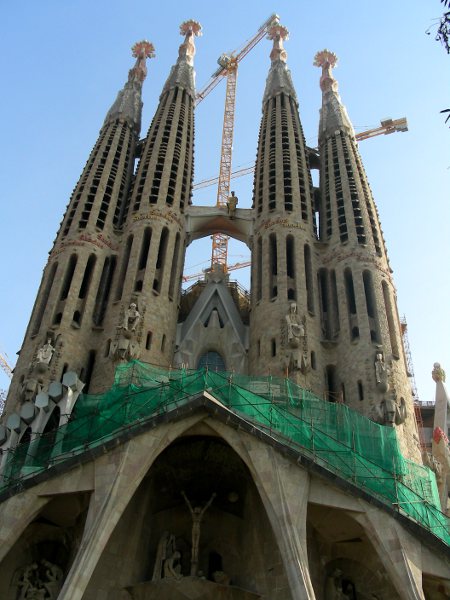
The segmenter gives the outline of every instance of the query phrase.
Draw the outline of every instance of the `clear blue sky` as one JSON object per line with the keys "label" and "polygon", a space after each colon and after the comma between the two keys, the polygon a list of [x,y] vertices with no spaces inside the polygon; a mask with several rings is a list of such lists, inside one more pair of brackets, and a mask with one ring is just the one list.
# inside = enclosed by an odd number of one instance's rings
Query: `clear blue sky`
{"label": "clear blue sky", "polygon": [[[16,352],[20,347],[46,259],[69,197],[87,159],[107,111],[133,63],[129,47],[144,37],[155,43],[157,58],[148,62],[149,74],[144,86],[143,136],[150,123],[163,85],[181,42],[177,26],[190,17],[202,22],[204,34],[197,42],[196,70],[198,88],[207,82],[221,53],[240,47],[272,12],[277,12],[292,35],[285,45],[300,104],[300,114],[308,145],[317,145],[318,112],[320,107],[319,70],[311,65],[316,51],[328,47],[340,57],[337,72],[341,97],[357,130],[377,126],[381,118],[407,116],[410,131],[361,142],[360,149],[380,214],[398,292],[400,314],[406,314],[416,376],[421,399],[432,400],[435,388],[429,373],[435,360],[450,371],[449,267],[450,263],[449,228],[450,131],[438,111],[450,106],[450,58],[425,30],[436,22],[442,10],[439,0],[376,0],[349,0],[316,2],[249,0],[245,2],[156,2],[149,0],[65,0],[29,0],[3,4],[0,49],[3,92],[0,98],[2,125],[0,271],[0,348],[14,365]],[[240,65],[233,167],[251,165],[255,157],[262,96],[269,63],[270,42],[262,41]],[[196,181],[216,175],[218,168],[224,93],[223,83],[198,107],[196,119]],[[187,256],[186,271],[197,272],[206,266],[211,246],[208,241],[193,245]],[[252,178],[247,176],[233,184],[243,208],[251,205]],[[196,204],[215,204],[215,189],[211,187],[193,197]],[[249,255],[245,245],[232,245],[230,262],[242,261]],[[236,278],[248,286],[248,272],[236,271]],[[0,371],[0,387],[8,386],[8,379]]]}

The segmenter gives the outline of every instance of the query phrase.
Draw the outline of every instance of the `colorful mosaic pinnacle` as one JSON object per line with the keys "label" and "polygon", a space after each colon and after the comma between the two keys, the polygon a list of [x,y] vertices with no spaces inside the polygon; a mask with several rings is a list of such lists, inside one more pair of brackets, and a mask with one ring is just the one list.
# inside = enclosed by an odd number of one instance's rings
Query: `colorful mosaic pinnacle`
{"label": "colorful mosaic pinnacle", "polygon": [[147,40],[143,40],[135,43],[132,47],[132,56],[139,58],[155,58],[155,49],[152,43]]}
{"label": "colorful mosaic pinnacle", "polygon": [[202,28],[199,22],[192,20],[184,21],[180,26],[180,35],[185,36],[185,40],[179,47],[179,60],[184,61],[190,66],[193,66],[193,61],[196,49],[195,50],[194,38],[202,35]]}
{"label": "colorful mosaic pinnacle", "polygon": [[138,81],[143,82],[147,76],[146,59],[155,57],[154,47],[152,43],[146,40],[143,40],[135,43],[132,47],[132,55],[137,59],[135,65],[129,72],[129,80],[133,80],[137,79]]}
{"label": "colorful mosaic pinnacle", "polygon": [[268,31],[267,39],[273,40],[273,47],[270,56],[272,62],[279,60],[286,62],[287,58],[287,53],[283,46],[283,41],[289,39],[289,32],[287,28],[279,23],[278,21],[274,21]]}
{"label": "colorful mosaic pinnacle", "polygon": [[314,66],[320,67],[329,66],[333,68],[337,65],[338,59],[337,55],[333,52],[325,48],[324,50],[317,52],[314,58]]}
{"label": "colorful mosaic pinnacle", "polygon": [[338,59],[336,54],[327,49],[325,49],[316,53],[313,64],[318,67],[322,67],[322,75],[320,81],[320,87],[323,92],[329,91],[333,91],[337,92],[338,84],[334,78],[331,70],[337,65]]}
{"label": "colorful mosaic pinnacle", "polygon": [[188,20],[183,22],[180,26],[180,35],[184,36],[190,33],[197,37],[202,36],[202,27],[200,23],[194,20]]}
{"label": "colorful mosaic pinnacle", "polygon": [[279,23],[278,21],[274,21],[268,31],[267,39],[274,40],[278,38],[284,40],[289,40],[289,32],[287,28]]}
{"label": "colorful mosaic pinnacle", "polygon": [[442,368],[440,364],[440,363],[435,362],[433,366],[432,377],[435,382],[445,382],[445,372]]}

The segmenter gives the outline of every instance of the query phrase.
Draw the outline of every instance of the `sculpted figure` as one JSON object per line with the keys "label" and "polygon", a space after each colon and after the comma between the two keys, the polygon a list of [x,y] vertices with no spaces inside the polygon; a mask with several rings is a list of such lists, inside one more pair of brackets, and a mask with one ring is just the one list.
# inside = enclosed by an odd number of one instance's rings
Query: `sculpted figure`
{"label": "sculpted figure", "polygon": [[381,411],[382,415],[383,423],[389,426],[399,425],[403,423],[406,419],[407,414],[406,409],[406,404],[403,398],[400,399],[400,403],[397,402],[396,395],[395,393],[392,393],[381,402]]}
{"label": "sculpted figure", "polygon": [[49,596],[43,596],[56,600],[59,592],[62,586],[63,580],[63,570],[59,566],[52,563],[42,558],[41,563],[45,570],[45,578],[43,582],[43,586],[47,592]]}
{"label": "sculpted figure", "polygon": [[289,311],[285,318],[287,327],[287,333],[288,345],[292,347],[298,347],[300,339],[305,336],[305,329],[297,313],[297,306],[295,302],[290,304]]}
{"label": "sculpted figure", "polygon": [[171,534],[167,531],[164,531],[159,541],[158,546],[156,560],[155,562],[152,580],[155,581],[160,579],[164,575],[165,567],[165,563],[166,559],[174,555],[175,549],[175,536]]}
{"label": "sculpted figure", "polygon": [[21,397],[24,402],[32,402],[38,393],[42,390],[42,386],[38,380],[33,378],[25,379],[21,387]]}
{"label": "sculpted figure", "polygon": [[35,562],[25,567],[22,575],[17,586],[21,589],[17,600],[56,600],[63,583],[63,570],[57,565],[50,562],[45,559],[41,559],[38,563]]}
{"label": "sculpted figure", "polygon": [[32,563],[25,568],[18,585],[21,588],[20,593],[19,600],[38,600],[41,598],[45,598],[46,591],[41,586],[42,583],[39,577],[38,567],[37,563]]}
{"label": "sculpted figure", "polygon": [[138,326],[141,316],[137,309],[137,305],[135,303],[131,303],[125,313],[123,325],[123,329],[134,332]]}
{"label": "sculpted figure", "polygon": [[211,505],[217,493],[213,493],[210,499],[203,508],[199,507],[193,508],[184,491],[181,491],[182,495],[191,513],[192,519],[192,539],[191,562],[191,576],[196,576],[197,572],[200,531],[201,522],[204,514]]}
{"label": "sculpted figure", "polygon": [[140,353],[140,349],[139,344],[124,336],[121,336],[118,341],[111,344],[110,356],[115,360],[122,361],[127,361],[139,358]]}
{"label": "sculpted figure", "polygon": [[49,364],[52,358],[55,349],[51,343],[51,339],[48,338],[46,343],[42,347],[37,350],[36,360],[38,363]]}
{"label": "sculpted figure", "polygon": [[235,217],[236,209],[238,202],[238,197],[236,196],[234,191],[231,191],[231,195],[228,197],[227,202],[227,208],[228,214],[230,218],[234,218]]}
{"label": "sculpted figure", "polygon": [[181,573],[181,567],[180,562],[181,555],[179,551],[174,551],[172,555],[164,560],[164,572],[163,574],[164,578],[182,579],[183,575]]}
{"label": "sculpted figure", "polygon": [[383,353],[378,351],[376,354],[374,366],[375,366],[375,374],[377,387],[380,391],[385,392],[388,390],[389,386],[388,381],[388,377],[389,373],[388,368],[384,360]]}

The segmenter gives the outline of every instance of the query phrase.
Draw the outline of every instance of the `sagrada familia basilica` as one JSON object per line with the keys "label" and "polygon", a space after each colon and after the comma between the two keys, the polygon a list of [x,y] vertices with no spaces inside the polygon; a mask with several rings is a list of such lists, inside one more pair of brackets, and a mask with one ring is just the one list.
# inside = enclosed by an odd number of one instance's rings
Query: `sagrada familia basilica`
{"label": "sagrada familia basilica", "polygon": [[[273,44],[263,99],[251,208],[241,208],[233,193],[226,207],[192,204],[194,161],[194,42],[202,27],[189,20],[181,25],[183,39],[146,136],[141,138],[142,88],[154,46],[146,41],[133,45],[134,65],[106,116],[97,140],[71,196],[52,247],[20,353],[0,427],[0,598],[7,600],[52,599],[75,600],[182,599],[265,600],[337,599],[374,600],[450,598],[450,534],[447,513],[449,472],[445,373],[437,363],[432,374],[438,388],[431,453],[421,447],[396,302],[396,293],[379,218],[351,122],[340,97],[333,69],[338,58],[327,49],[317,53],[322,99],[317,151],[306,146],[294,87],[283,43],[288,31],[276,20],[267,29]],[[245,292],[218,264],[186,291],[181,288],[185,251],[190,242],[219,233],[244,241],[251,253],[251,291]],[[310,170],[319,169],[320,187],[314,187]]]}

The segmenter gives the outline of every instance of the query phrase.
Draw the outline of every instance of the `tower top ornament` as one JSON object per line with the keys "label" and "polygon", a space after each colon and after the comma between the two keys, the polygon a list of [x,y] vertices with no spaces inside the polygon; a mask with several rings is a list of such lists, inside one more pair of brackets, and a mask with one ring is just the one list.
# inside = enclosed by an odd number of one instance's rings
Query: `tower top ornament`
{"label": "tower top ornament", "polygon": [[289,39],[289,32],[287,28],[279,23],[280,22],[275,19],[268,29],[267,35],[267,39],[273,40],[273,47],[270,56],[272,62],[279,60],[286,63],[287,57],[287,53],[283,46],[283,41]]}
{"label": "tower top ornament", "polygon": [[147,74],[146,59],[155,57],[154,47],[152,43],[146,40],[144,40],[135,43],[132,47],[132,56],[136,58],[136,63],[129,73],[129,80],[135,79],[135,78],[142,82],[145,80]]}
{"label": "tower top ornament", "polygon": [[436,383],[439,382],[445,382],[445,372],[443,368],[441,367],[440,363],[437,362],[433,364],[432,378]]}
{"label": "tower top ornament", "polygon": [[185,36],[185,41],[179,46],[179,60],[185,60],[188,65],[193,66],[193,61],[195,54],[195,49],[194,38],[202,36],[202,27],[200,23],[194,20],[186,20],[180,26],[180,35]]}
{"label": "tower top ornament", "polygon": [[314,59],[313,65],[322,68],[322,75],[320,79],[320,87],[323,92],[332,91],[337,92],[338,88],[338,83],[334,78],[332,71],[332,69],[337,66],[338,58],[336,54],[325,48],[324,50],[317,52]]}

